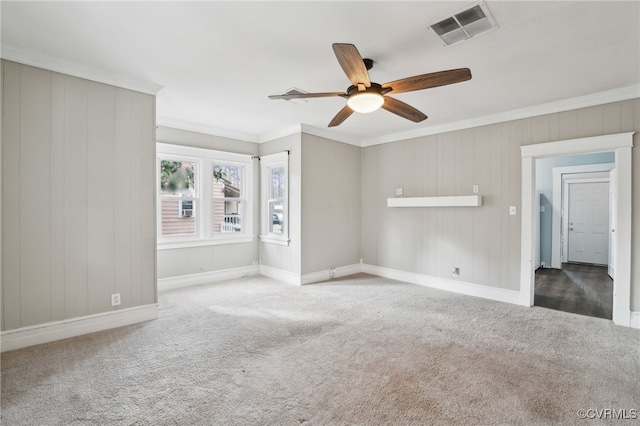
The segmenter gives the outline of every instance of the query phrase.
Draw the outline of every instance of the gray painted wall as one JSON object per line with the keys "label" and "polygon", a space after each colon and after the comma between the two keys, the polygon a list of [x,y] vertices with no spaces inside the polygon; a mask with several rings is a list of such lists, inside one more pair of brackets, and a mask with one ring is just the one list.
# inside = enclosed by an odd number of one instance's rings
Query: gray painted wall
{"label": "gray painted wall", "polygon": [[[156,283],[155,168],[155,97],[3,60],[2,167],[3,200],[2,220],[2,331],[98,313],[156,303]],[[113,308],[110,295],[120,292],[122,304]]]}
{"label": "gray painted wall", "polygon": [[[363,155],[363,195],[362,246],[364,263],[431,276],[449,278],[471,283],[515,290],[519,289],[520,233],[520,217],[508,215],[509,205],[520,207],[520,153],[518,147],[522,138],[523,124],[516,122],[431,136],[365,148]],[[483,196],[483,207],[407,208],[387,208],[386,203],[387,197],[395,197],[395,188],[403,188],[405,197],[471,195],[473,184],[479,185],[479,194]],[[451,274],[455,266],[461,271],[457,278]]]}
{"label": "gray painted wall", "polygon": [[[453,132],[364,148],[362,167],[362,241],[363,261],[368,264],[506,289],[519,290],[521,178],[520,146],[530,144],[633,131],[640,132],[640,99],[626,101]],[[472,184],[479,184],[479,193],[484,196],[484,206],[474,208],[437,208],[393,209],[386,207],[386,198],[394,196],[396,187],[404,187],[405,196],[459,195],[472,194]],[[631,309],[640,311],[640,215],[636,213],[633,218],[632,283]],[[633,173],[633,209],[640,212],[640,174]],[[640,169],[639,133],[634,134],[633,169]],[[518,216],[508,216],[509,205],[516,205]],[[460,277],[453,277],[450,270],[455,266],[460,267]]]}
{"label": "gray painted wall", "polygon": [[360,263],[360,248],[361,230],[360,226],[361,212],[361,148],[307,134],[302,134],[302,274],[310,273]]}
{"label": "gray painted wall", "polygon": [[270,243],[260,242],[260,258],[263,265],[296,274],[301,274],[301,204],[302,164],[302,135],[298,133],[268,142],[260,145],[260,156],[267,155],[289,150],[289,234],[290,242],[288,246],[284,246]]}
{"label": "gray painted wall", "polygon": [[[260,188],[259,183],[259,162],[255,159],[254,164],[253,226],[255,235],[254,242],[174,249],[158,249],[158,278],[164,278],[236,268],[250,265],[259,259],[258,235],[260,222],[259,217]],[[259,147],[257,143],[247,142],[176,129],[159,126],[157,130],[157,142],[252,155],[258,155]]]}
{"label": "gray painted wall", "polygon": [[[536,160],[536,192],[540,197],[540,205],[544,207],[544,212],[540,212],[540,261],[545,263],[546,267],[551,267],[552,226],[553,208],[553,168],[558,167],[590,164],[615,163],[615,156],[612,151],[611,153],[601,153],[545,158]],[[561,209],[560,205],[557,209]]]}

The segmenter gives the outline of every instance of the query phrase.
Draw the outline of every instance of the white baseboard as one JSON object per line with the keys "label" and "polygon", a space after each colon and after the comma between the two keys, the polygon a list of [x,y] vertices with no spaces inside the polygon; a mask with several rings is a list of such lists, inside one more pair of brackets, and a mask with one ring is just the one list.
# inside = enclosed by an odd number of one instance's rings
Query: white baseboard
{"label": "white baseboard", "polygon": [[279,269],[264,265],[260,265],[259,269],[259,273],[262,275],[292,284],[299,285],[301,284],[301,278],[300,274],[295,273]]}
{"label": "white baseboard", "polygon": [[631,311],[630,328],[640,329],[640,311]]}
{"label": "white baseboard", "polygon": [[0,344],[2,352],[9,351],[68,338],[142,322],[157,319],[159,315],[158,303],[118,310],[92,315],[11,330],[5,331],[0,334]]}
{"label": "white baseboard", "polygon": [[250,266],[200,273],[158,279],[158,291],[168,290],[204,284],[231,279],[236,279],[251,275],[256,275],[260,273],[260,265]]}
{"label": "white baseboard", "polygon": [[383,277],[429,287],[452,292],[514,304],[522,305],[522,298],[519,291],[504,289],[476,284],[425,275],[372,265],[362,264],[362,272]]}
{"label": "white baseboard", "polygon": [[315,272],[302,275],[300,282],[301,285],[309,284],[331,280],[333,278],[337,278],[345,276],[353,275],[362,271],[361,264],[353,264],[348,266],[338,267],[334,268]]}

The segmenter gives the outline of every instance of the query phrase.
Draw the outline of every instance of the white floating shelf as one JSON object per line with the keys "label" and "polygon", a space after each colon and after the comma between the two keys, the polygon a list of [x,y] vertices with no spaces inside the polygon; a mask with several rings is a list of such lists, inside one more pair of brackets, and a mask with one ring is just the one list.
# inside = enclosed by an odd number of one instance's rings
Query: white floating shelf
{"label": "white floating shelf", "polygon": [[447,196],[425,197],[407,197],[387,198],[387,207],[476,207],[482,205],[482,195],[471,195],[469,196]]}

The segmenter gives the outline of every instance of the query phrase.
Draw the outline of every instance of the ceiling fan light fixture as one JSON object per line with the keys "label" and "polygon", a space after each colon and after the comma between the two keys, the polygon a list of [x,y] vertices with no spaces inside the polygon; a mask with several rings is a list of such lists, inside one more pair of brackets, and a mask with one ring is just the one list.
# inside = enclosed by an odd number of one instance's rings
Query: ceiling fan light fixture
{"label": "ceiling fan light fixture", "polygon": [[374,111],[380,108],[384,103],[384,97],[380,93],[374,92],[364,92],[360,93],[356,93],[350,96],[347,102],[348,105],[353,111],[361,113],[369,113]]}

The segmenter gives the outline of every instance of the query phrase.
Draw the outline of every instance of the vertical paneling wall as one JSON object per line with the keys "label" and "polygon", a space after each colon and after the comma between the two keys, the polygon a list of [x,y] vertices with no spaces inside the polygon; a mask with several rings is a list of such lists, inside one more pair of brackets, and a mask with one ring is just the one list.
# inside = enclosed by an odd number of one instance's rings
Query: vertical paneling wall
{"label": "vertical paneling wall", "polygon": [[[500,125],[478,128],[369,147],[363,150],[363,169],[362,184],[363,192],[362,247],[364,263],[432,276],[457,279],[466,282],[512,289],[518,289],[520,229],[519,216],[508,216],[509,205],[520,206],[520,153],[518,148],[522,140],[522,123],[506,123]],[[483,197],[483,207],[411,208],[386,208],[386,198],[395,196],[395,188],[403,188],[404,196],[433,196],[470,195],[474,184],[479,185],[479,192]],[[460,268],[460,275],[454,278],[451,272],[454,267]]]}
{"label": "vertical paneling wall", "polygon": [[[2,249],[2,330],[8,330],[114,310],[156,303],[155,171],[155,97],[3,60],[2,185],[3,194]],[[122,304],[115,308],[110,305],[112,293],[120,293]]]}
{"label": "vertical paneling wall", "polygon": [[[427,275],[453,279],[482,285],[515,290],[519,290],[521,178],[520,146],[530,144],[640,130],[640,99],[570,111],[363,148],[362,159],[362,250],[364,263]],[[484,197],[484,206],[474,208],[386,208],[386,198],[395,196],[395,188],[402,187],[406,196],[470,195],[474,184],[479,184],[479,193]],[[632,309],[640,310],[640,283],[638,266],[632,266]],[[636,213],[633,220],[634,238],[633,265],[640,265],[640,216]],[[634,173],[634,212],[640,209],[640,178]],[[640,166],[640,153],[637,147],[640,136],[635,134],[634,169]],[[518,214],[510,217],[508,209],[511,205],[516,206]],[[452,267],[460,268],[460,277],[453,277]]]}
{"label": "vertical paneling wall", "polygon": [[360,263],[360,255],[361,181],[361,148],[312,135],[302,133],[302,242],[301,273],[306,274]]}

